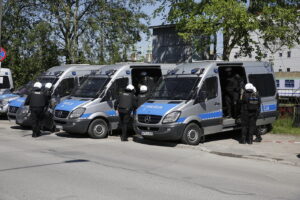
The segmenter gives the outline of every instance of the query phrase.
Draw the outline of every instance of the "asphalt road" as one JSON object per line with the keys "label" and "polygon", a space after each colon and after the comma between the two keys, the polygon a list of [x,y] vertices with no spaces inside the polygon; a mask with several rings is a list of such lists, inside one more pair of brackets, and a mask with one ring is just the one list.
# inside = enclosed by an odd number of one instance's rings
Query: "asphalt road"
{"label": "asphalt road", "polygon": [[83,137],[76,138],[64,133],[45,135],[36,139],[32,138],[30,130],[23,130],[13,124],[0,119],[0,200],[26,199],[31,200],[76,200],[97,199],[104,200],[121,199],[136,200],[147,199],[151,200],[158,199],[169,200],[180,199],[206,199],[227,200],[254,199],[272,200],[283,199],[300,199],[300,167],[255,160],[220,156],[188,147],[172,145],[163,145],[163,143],[143,143],[131,141],[124,143],[120,142],[118,137],[112,137],[102,140],[95,140]]}

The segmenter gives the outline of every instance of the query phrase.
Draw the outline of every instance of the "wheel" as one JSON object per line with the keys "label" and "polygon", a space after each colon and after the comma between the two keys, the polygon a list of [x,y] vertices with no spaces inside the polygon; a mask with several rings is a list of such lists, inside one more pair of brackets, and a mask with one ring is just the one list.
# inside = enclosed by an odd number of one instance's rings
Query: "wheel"
{"label": "wheel", "polygon": [[194,123],[190,123],[185,127],[182,138],[182,142],[186,144],[193,145],[197,145],[199,144],[201,140],[204,135],[203,132],[198,125]]}
{"label": "wheel", "polygon": [[260,135],[264,135],[272,130],[272,125],[268,124],[270,125],[265,125],[259,126],[258,125],[257,130]]}
{"label": "wheel", "polygon": [[88,131],[89,136],[92,138],[96,139],[100,139],[104,138],[108,136],[108,126],[106,122],[102,119],[95,119],[90,125]]}

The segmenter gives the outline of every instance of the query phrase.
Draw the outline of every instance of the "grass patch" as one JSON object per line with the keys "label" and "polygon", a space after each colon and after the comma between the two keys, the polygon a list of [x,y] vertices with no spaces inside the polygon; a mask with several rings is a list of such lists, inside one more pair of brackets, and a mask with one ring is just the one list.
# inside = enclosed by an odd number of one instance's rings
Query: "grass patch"
{"label": "grass patch", "polygon": [[292,126],[293,122],[293,119],[290,117],[286,117],[284,118],[280,118],[273,123],[273,131],[272,129],[271,133],[278,134],[284,134],[299,135],[300,137],[300,128],[297,128]]}

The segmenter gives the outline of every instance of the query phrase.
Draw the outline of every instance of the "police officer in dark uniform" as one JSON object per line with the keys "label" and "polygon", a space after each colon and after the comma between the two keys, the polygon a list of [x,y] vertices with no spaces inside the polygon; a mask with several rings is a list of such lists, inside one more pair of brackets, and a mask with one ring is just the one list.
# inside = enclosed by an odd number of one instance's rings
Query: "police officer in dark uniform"
{"label": "police officer in dark uniform", "polygon": [[33,87],[34,87],[32,92],[27,98],[25,102],[25,105],[29,105],[29,106],[31,113],[31,117],[33,121],[32,128],[33,134],[32,132],[32,137],[37,137],[41,135],[40,126],[41,126],[41,122],[43,119],[43,114],[45,110],[45,108],[48,104],[48,99],[46,94],[41,90],[42,86],[43,85],[39,82],[36,82]]}
{"label": "police officer in dark uniform", "polygon": [[253,136],[256,132],[256,124],[257,118],[260,112],[261,99],[256,89],[251,83],[247,83],[245,86],[245,90],[241,98],[242,105],[241,112],[241,116],[242,134],[240,143],[244,144],[247,142],[248,144],[252,144],[253,140]]}
{"label": "police officer in dark uniform", "polygon": [[139,85],[139,88],[143,85],[147,86],[147,89],[150,94],[152,90],[153,91],[155,87],[155,85],[153,77],[149,76],[147,76],[147,72],[143,72],[141,73],[141,77],[138,87]]}
{"label": "police officer in dark uniform", "polygon": [[52,132],[55,132],[55,125],[53,119],[53,109],[54,107],[52,97],[52,83],[49,82],[45,84],[44,92],[47,98],[47,103],[48,101],[47,107],[46,105],[45,109],[43,124],[43,130],[48,130]]}
{"label": "police officer in dark uniform", "polygon": [[137,107],[141,106],[141,105],[147,101],[149,97],[147,90],[147,86],[143,85],[140,87],[140,91],[137,97]]}
{"label": "police officer in dark uniform", "polygon": [[230,68],[226,68],[226,77],[225,98],[225,102],[227,114],[228,119],[229,118],[233,117],[235,118],[238,116],[239,98],[241,94],[241,90],[243,86],[243,81],[239,74],[233,75],[232,73],[232,69]]}
{"label": "police officer in dark uniform", "polygon": [[122,130],[121,139],[121,141],[128,141],[127,129],[130,119],[132,111],[134,111],[137,107],[137,100],[135,95],[134,86],[132,85],[128,85],[125,90],[125,91],[121,93],[115,103],[115,109],[117,109],[119,114],[120,121],[120,125]]}

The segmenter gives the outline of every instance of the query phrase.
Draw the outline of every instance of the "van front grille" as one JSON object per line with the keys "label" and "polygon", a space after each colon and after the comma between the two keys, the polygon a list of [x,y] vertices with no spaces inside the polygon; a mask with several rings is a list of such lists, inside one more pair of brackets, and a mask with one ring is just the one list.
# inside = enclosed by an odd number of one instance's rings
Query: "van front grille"
{"label": "van front grille", "polygon": [[159,123],[160,119],[161,121],[162,116],[154,115],[138,115],[138,121],[142,123],[151,124],[155,124]]}
{"label": "van front grille", "polygon": [[20,107],[10,106],[9,108],[9,112],[12,113],[17,113],[17,112],[19,108]]}
{"label": "van front grille", "polygon": [[60,118],[67,118],[68,114],[69,116],[69,111],[57,110],[55,110],[55,117]]}

